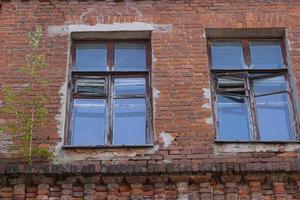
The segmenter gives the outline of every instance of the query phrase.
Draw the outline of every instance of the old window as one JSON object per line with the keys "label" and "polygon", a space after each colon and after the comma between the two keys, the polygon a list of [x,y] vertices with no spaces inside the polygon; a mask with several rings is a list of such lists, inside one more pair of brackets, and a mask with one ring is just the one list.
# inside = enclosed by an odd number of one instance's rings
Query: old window
{"label": "old window", "polygon": [[123,146],[146,145],[151,143],[150,130],[150,100],[149,93],[150,45],[147,40],[121,40],[91,41],[77,40],[73,42],[73,51],[69,90],[70,96],[68,134],[66,144],[70,146]]}
{"label": "old window", "polygon": [[211,68],[214,96],[213,94],[216,127],[217,131],[217,140],[226,141],[290,141],[298,139],[297,130],[297,123],[289,77],[283,42],[281,39],[266,39],[262,40],[248,39],[230,39],[224,40],[212,39],[208,41],[209,47]]}

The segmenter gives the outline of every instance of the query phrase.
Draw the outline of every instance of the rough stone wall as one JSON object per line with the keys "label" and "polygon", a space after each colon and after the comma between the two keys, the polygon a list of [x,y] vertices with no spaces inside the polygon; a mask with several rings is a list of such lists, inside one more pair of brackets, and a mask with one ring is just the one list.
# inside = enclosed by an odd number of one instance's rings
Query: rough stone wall
{"label": "rough stone wall", "polygon": [[97,199],[117,199],[122,200],[131,199],[138,200],[142,199],[147,200],[157,199],[162,200],[220,200],[224,199],[233,200],[237,199],[242,200],[259,199],[270,200],[295,200],[300,198],[300,176],[291,176],[285,173],[268,174],[268,175],[255,173],[242,175],[217,175],[208,173],[199,175],[163,175],[133,176],[74,176],[52,176],[36,175],[32,177],[23,176],[17,177],[5,177],[0,179],[3,185],[0,189],[0,196],[2,200],[11,199],[49,199],[53,200],[66,199],[86,199],[90,200]]}

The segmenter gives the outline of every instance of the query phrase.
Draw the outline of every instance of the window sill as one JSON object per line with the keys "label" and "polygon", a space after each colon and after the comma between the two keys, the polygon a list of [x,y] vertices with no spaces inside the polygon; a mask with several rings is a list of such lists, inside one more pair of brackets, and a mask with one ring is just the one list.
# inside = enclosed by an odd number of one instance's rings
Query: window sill
{"label": "window sill", "polygon": [[155,145],[153,144],[144,144],[142,145],[109,145],[111,146],[105,145],[88,146],[81,146],[63,145],[62,148],[65,149],[102,149],[107,148],[105,149],[113,148],[111,149],[116,148],[145,148],[152,147]]}
{"label": "window sill", "polygon": [[293,143],[291,144],[298,143],[300,144],[300,140],[288,141],[246,141],[230,140],[214,140],[215,143],[220,144],[224,144],[229,143],[227,144],[234,143],[238,143],[255,144],[286,144]]}

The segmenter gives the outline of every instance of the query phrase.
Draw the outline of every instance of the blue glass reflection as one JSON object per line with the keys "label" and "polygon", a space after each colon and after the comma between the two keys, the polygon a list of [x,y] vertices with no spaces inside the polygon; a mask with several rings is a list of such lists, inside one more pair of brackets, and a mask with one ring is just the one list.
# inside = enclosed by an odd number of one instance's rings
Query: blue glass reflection
{"label": "blue glass reflection", "polygon": [[275,77],[260,79],[254,79],[253,84],[254,89],[254,93],[255,95],[259,95],[271,93],[283,91],[286,91],[286,81],[284,76],[279,76]]}
{"label": "blue glass reflection", "polygon": [[290,115],[289,110],[288,95],[284,93],[284,94],[271,95],[267,96],[256,97],[256,106],[258,122],[259,129],[260,135],[260,140],[264,141],[270,141],[274,140],[278,141],[291,140],[293,139],[293,132]]}
{"label": "blue glass reflection", "polygon": [[115,46],[115,70],[118,71],[142,71],[146,69],[146,48],[144,43],[117,43]]}
{"label": "blue glass reflection", "polygon": [[145,99],[114,99],[114,114],[115,118],[114,125],[114,138],[113,144],[118,145],[137,145],[146,144],[146,110]]}
{"label": "blue glass reflection", "polygon": [[76,70],[81,71],[106,71],[107,57],[107,48],[105,43],[99,43],[97,44],[80,44],[76,49]]}
{"label": "blue glass reflection", "polygon": [[104,144],[105,120],[105,100],[101,99],[76,99],[74,100],[73,123],[73,131],[71,145],[99,145]]}
{"label": "blue glass reflection", "polygon": [[249,121],[248,116],[247,103],[246,98],[242,97],[233,97],[217,95],[217,103],[218,125],[219,130],[218,133],[218,139],[223,140],[237,140],[242,141],[249,140]]}
{"label": "blue glass reflection", "polygon": [[281,48],[280,43],[275,41],[276,42],[256,41],[252,41],[250,44],[250,49],[251,57],[254,69],[275,69],[282,68],[284,67],[283,62]]}
{"label": "blue glass reflection", "polygon": [[243,55],[242,46],[240,42],[213,42],[211,47],[212,55],[212,68],[215,69],[243,69],[244,67],[244,60]]}
{"label": "blue glass reflection", "polygon": [[145,78],[116,78],[114,79],[115,87],[115,95],[144,95],[145,93]]}

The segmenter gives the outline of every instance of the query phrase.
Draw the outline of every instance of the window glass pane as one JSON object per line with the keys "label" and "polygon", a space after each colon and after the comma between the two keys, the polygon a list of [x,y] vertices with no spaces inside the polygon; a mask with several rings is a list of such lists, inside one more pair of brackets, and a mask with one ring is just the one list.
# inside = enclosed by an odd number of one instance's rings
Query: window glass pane
{"label": "window glass pane", "polygon": [[146,110],[145,99],[115,99],[114,102],[114,139],[113,144],[118,145],[137,145],[146,144]]}
{"label": "window glass pane", "polygon": [[212,68],[215,69],[243,69],[244,67],[244,62],[243,55],[242,46],[240,42],[213,42],[211,47],[212,55]]}
{"label": "window glass pane", "polygon": [[218,126],[219,130],[218,139],[223,140],[249,140],[249,123],[247,105],[247,101],[245,97],[233,97],[217,95],[217,110]]}
{"label": "window glass pane", "polygon": [[253,81],[254,93],[255,95],[259,95],[271,93],[283,91],[286,91],[286,81],[284,76],[276,76],[278,77],[274,77],[262,79],[254,79]]}
{"label": "window glass pane", "polygon": [[114,79],[115,87],[115,95],[140,95],[138,94],[144,95],[145,93],[145,78],[116,78]]}
{"label": "window glass pane", "polygon": [[86,78],[88,79],[77,79],[76,82],[76,93],[84,94],[89,95],[105,95],[105,79],[92,79]]}
{"label": "window glass pane", "polygon": [[80,44],[76,49],[76,70],[79,71],[106,71],[107,57],[107,48],[105,43],[98,43],[96,44]]}
{"label": "window glass pane", "polygon": [[146,70],[146,47],[144,43],[116,43],[115,48],[115,70],[120,71],[141,71]]}
{"label": "window glass pane", "polygon": [[272,95],[266,96],[256,97],[256,106],[258,122],[259,129],[260,135],[262,141],[279,140],[293,140],[293,133],[291,123],[291,119],[289,111],[288,94],[278,94],[276,95]]}
{"label": "window glass pane", "polygon": [[254,41],[250,42],[250,49],[251,57],[254,69],[273,69],[282,68],[284,67],[282,57],[281,47],[279,42],[277,41],[270,42],[262,41]]}
{"label": "window glass pane", "polygon": [[101,99],[74,99],[73,122],[73,132],[71,144],[74,145],[99,145],[104,144],[105,120],[105,100]]}

